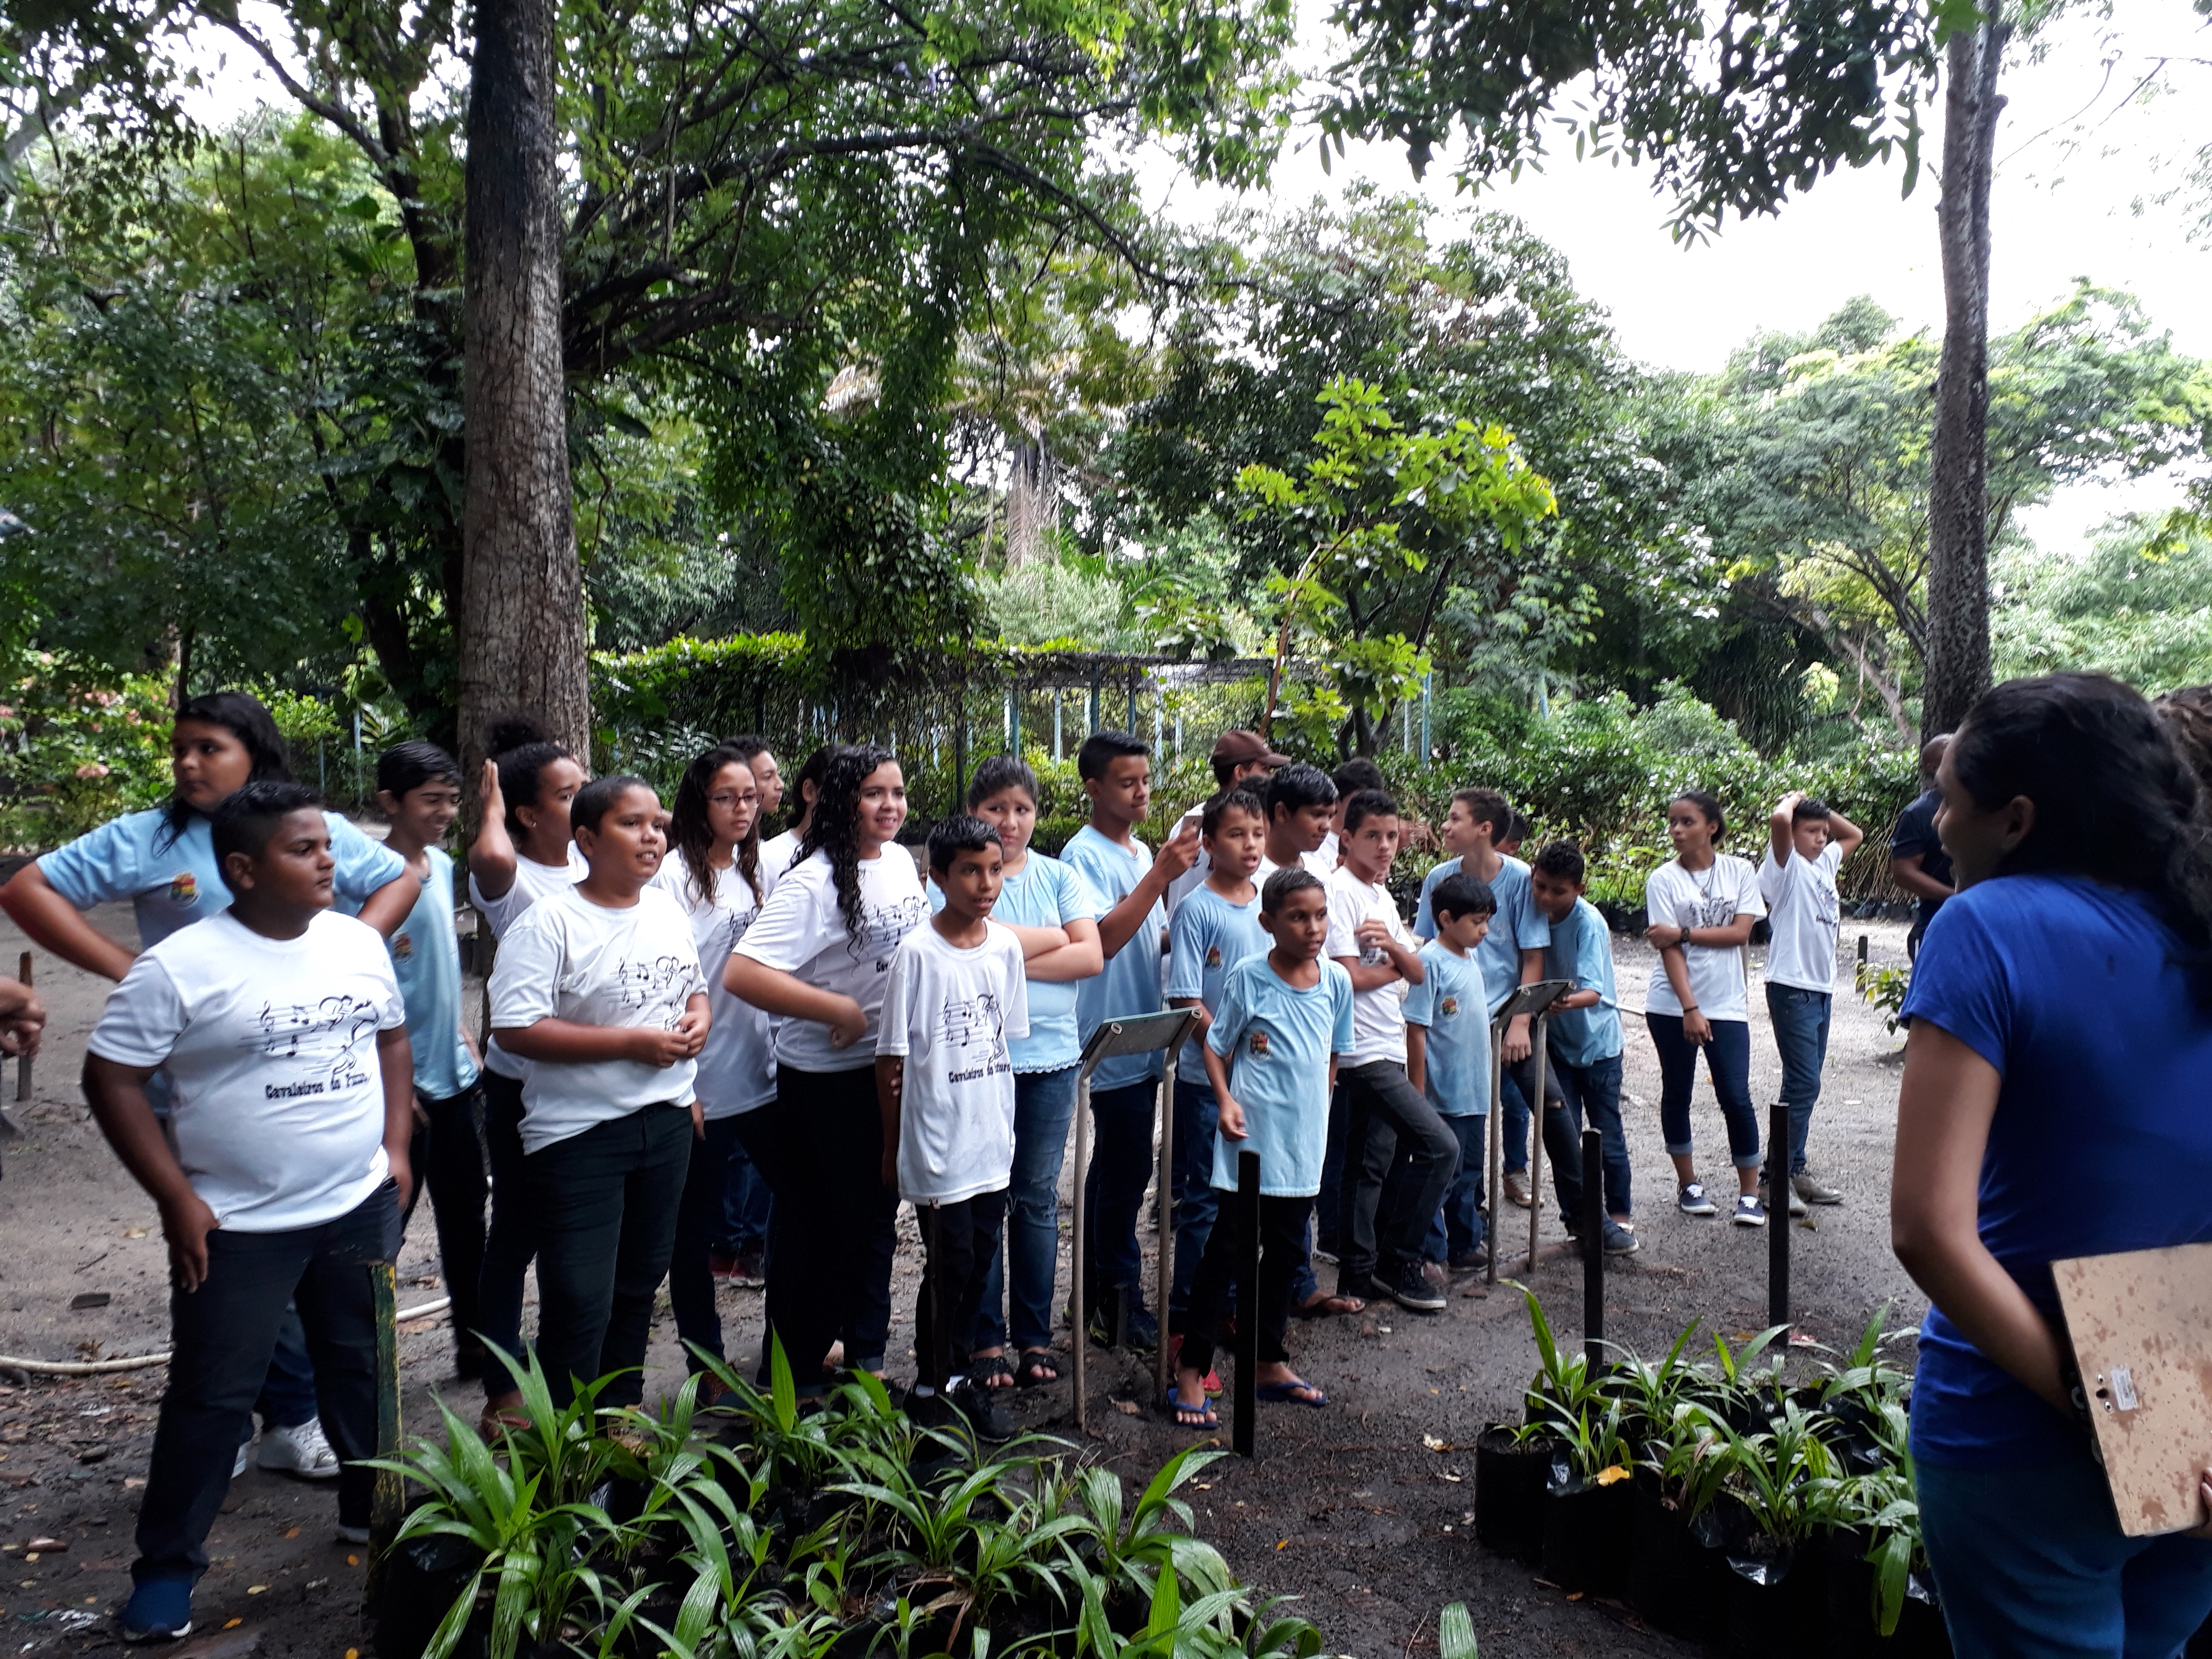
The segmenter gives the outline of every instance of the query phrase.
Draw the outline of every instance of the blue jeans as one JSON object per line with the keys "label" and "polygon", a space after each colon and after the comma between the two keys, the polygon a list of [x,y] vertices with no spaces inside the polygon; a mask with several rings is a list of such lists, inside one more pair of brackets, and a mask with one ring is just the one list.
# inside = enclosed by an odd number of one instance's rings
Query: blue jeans
{"label": "blue jeans", "polygon": [[1430,1261],[1443,1261],[1468,1255],[1484,1243],[1486,1235],[1480,1208],[1485,1198],[1487,1152],[1486,1148],[1487,1114],[1445,1116],[1443,1121],[1457,1138],[1460,1150],[1459,1166],[1430,1229],[1423,1255]]}
{"label": "blue jeans", "polygon": [[1057,1186],[1078,1091],[1079,1066],[1072,1065],[1054,1071],[1017,1073],[1014,1148],[1006,1206],[1004,1252],[993,1251],[985,1277],[970,1351],[1012,1345],[1024,1352],[1050,1347],[1059,1234]]}
{"label": "blue jeans", "polygon": [[1819,1097],[1831,1021],[1832,994],[1769,983],[1765,990],[1773,1032],[1781,1059],[1784,1073],[1780,1099],[1790,1108],[1790,1173],[1795,1176],[1806,1169],[1806,1146],[1810,1117]]}
{"label": "blue jeans", "polygon": [[1152,1170],[1155,1108],[1160,1090],[1158,1079],[1107,1091],[1092,1090],[1091,1100],[1096,1139],[1085,1186],[1087,1283],[1083,1288],[1084,1316],[1105,1310],[1116,1287],[1127,1287],[1132,1312],[1146,1309],[1141,1253],[1135,1228]]}
{"label": "blue jeans", "polygon": [[720,1242],[733,1255],[767,1249],[773,1198],[768,1183],[740,1140],[732,1138],[720,1195]]}
{"label": "blue jeans", "polygon": [[1191,1290],[1219,1210],[1221,1194],[1211,1184],[1219,1108],[1212,1086],[1186,1082],[1179,1076],[1175,1085],[1174,1164],[1176,1194],[1174,1261],[1170,1310],[1180,1314],[1188,1304]]}
{"label": "blue jeans", "polygon": [[2083,1445],[2059,1464],[1993,1471],[1917,1465],[1915,1476],[1927,1551],[1957,1659],[2078,1659],[2092,1655],[2139,1659],[2172,1659],[2212,1611],[2212,1541],[2171,1535],[2129,1539],[2120,1532],[2106,1483]]}
{"label": "blue jeans", "polygon": [[[1733,1165],[1739,1170],[1757,1168],[1760,1161],[1759,1123],[1748,1088],[1749,1026],[1747,1021],[1711,1020],[1711,1041],[1704,1049],[1708,1071],[1726,1123]],[[1647,1012],[1645,1016],[1662,1074],[1661,1115],[1667,1151],[1670,1156],[1690,1156],[1694,1149],[1690,1113],[1699,1048],[1686,1040],[1682,1016]]]}
{"label": "blue jeans", "polygon": [[1571,1114],[1601,1133],[1602,1172],[1607,1215],[1619,1220],[1632,1217],[1631,1167],[1620,1107],[1623,1056],[1618,1054],[1579,1066],[1561,1060],[1555,1048],[1551,1054],[1551,1072],[1557,1077]]}

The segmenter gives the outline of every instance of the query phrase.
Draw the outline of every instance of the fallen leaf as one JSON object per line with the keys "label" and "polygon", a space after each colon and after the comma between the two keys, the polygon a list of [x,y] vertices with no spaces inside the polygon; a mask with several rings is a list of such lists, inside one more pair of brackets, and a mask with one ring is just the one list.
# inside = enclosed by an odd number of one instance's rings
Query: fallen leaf
{"label": "fallen leaf", "polygon": [[126,1230],[124,1237],[130,1239],[136,1239],[143,1238],[149,1236],[149,1230],[144,1228],[134,1228]]}
{"label": "fallen leaf", "polygon": [[146,1484],[146,1479],[139,1477],[126,1477],[124,1480],[123,1485],[126,1490],[143,1488]]}
{"label": "fallen leaf", "polygon": [[1446,1442],[1432,1435],[1425,1433],[1422,1437],[1422,1443],[1427,1449],[1439,1453],[1449,1451],[1455,1449],[1450,1443]]}
{"label": "fallen leaf", "polygon": [[1126,1415],[1134,1416],[1139,1414],[1140,1408],[1134,1401],[1117,1400],[1113,1402],[1118,1411]]}
{"label": "fallen leaf", "polygon": [[296,1526],[290,1528],[283,1534],[287,1540],[296,1538],[300,1535],[301,1528]]}
{"label": "fallen leaf", "polygon": [[1624,1467],[1613,1466],[1601,1471],[1595,1478],[1597,1485],[1602,1488],[1632,1478],[1631,1470]]}
{"label": "fallen leaf", "polygon": [[1573,1592],[1567,1595],[1566,1599],[1572,1603],[1583,1599],[1584,1592]]}
{"label": "fallen leaf", "polygon": [[1278,1551],[1286,1548],[1289,1540],[1285,1538],[1279,1541],[1278,1545],[1275,1547]]}
{"label": "fallen leaf", "polygon": [[1464,1480],[1462,1476],[1456,1473],[1446,1472],[1441,1475],[1441,1479],[1450,1483],[1460,1483]]}
{"label": "fallen leaf", "polygon": [[27,1563],[36,1563],[40,1559],[40,1553],[33,1552],[26,1553],[24,1559]]}
{"label": "fallen leaf", "polygon": [[222,1628],[226,1630],[235,1628],[243,1623],[242,1618],[234,1617],[226,1622]]}
{"label": "fallen leaf", "polygon": [[265,1592],[269,1587],[264,1584],[247,1586],[246,1594],[250,1595],[257,1595]]}
{"label": "fallen leaf", "polygon": [[70,1546],[66,1540],[52,1536],[37,1536],[29,1540],[27,1548],[32,1552],[65,1553]]}
{"label": "fallen leaf", "polygon": [[359,1561],[357,1555],[349,1553],[346,1558],[346,1562],[349,1566],[357,1565]]}

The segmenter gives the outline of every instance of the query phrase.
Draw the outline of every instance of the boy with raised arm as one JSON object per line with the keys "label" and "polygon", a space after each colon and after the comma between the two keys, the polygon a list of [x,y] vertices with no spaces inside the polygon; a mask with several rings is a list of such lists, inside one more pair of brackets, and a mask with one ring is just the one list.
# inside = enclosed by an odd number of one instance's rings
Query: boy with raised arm
{"label": "boy with raised arm", "polygon": [[[289,1304],[296,1299],[314,1369],[322,1424],[338,1455],[338,1534],[348,1541],[367,1540],[377,1433],[376,1322],[369,1265],[392,1259],[410,1177],[414,1071],[401,998],[381,934],[332,908],[332,837],[314,791],[290,782],[261,781],[240,787],[214,814],[210,844],[232,902],[225,912],[162,939],[134,959],[91,1035],[82,1080],[93,1114],[122,1162],[159,1206],[171,1261],[173,1353],[137,1526],[132,1592],[119,1621],[127,1641],[180,1638],[191,1630],[192,1588],[209,1565],[204,1541],[223,1498]],[[164,1068],[172,1085],[168,1136],[147,1100],[147,1081]]]}
{"label": "boy with raised arm", "polygon": [[1769,815],[1769,846],[1759,873],[1759,894],[1767,904],[1771,934],[1765,966],[1765,993],[1772,1030],[1783,1063],[1782,1102],[1790,1109],[1790,1209],[1791,1214],[1807,1214],[1808,1204],[1840,1204],[1843,1194],[1809,1174],[1805,1156],[1809,1121],[1819,1097],[1830,1026],[1839,920],[1837,870],[1864,839],[1858,827],[1802,791],[1785,794]]}

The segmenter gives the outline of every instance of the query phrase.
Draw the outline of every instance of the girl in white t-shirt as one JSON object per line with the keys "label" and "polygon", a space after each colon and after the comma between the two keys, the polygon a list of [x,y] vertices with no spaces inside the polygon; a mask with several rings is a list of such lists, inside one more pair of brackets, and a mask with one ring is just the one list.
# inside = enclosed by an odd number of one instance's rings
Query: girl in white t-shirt
{"label": "girl in white t-shirt", "polygon": [[902,938],[928,917],[928,907],[914,858],[895,841],[907,811],[902,772],[892,751],[872,745],[841,749],[828,761],[796,860],[778,881],[724,970],[726,988],[743,1001],[776,1017],[777,1098],[746,1126],[747,1144],[775,1197],[767,1316],[803,1393],[823,1391],[822,1368],[834,1343],[842,1340],[848,1366],[879,1371],[888,1339],[896,1194],[881,1183],[882,1127],[874,1085],[875,1042],[890,963]]}
{"label": "girl in white t-shirt", "polygon": [[[725,1200],[737,1164],[747,1161],[743,1125],[776,1093],[769,1016],[731,995],[722,983],[722,968],[759,913],[759,793],[754,772],[737,748],[726,743],[694,759],[678,785],[668,830],[670,847],[653,885],[668,893],[688,915],[706,982],[712,1023],[695,1079],[704,1129],[693,1143],[670,1267],[670,1297],[679,1340],[716,1357],[724,1353],[709,1252],[725,1232]],[[691,1352],[687,1360],[710,1396],[720,1392],[702,1358]]]}
{"label": "girl in white t-shirt", "polygon": [[1662,1068],[1662,1126],[1678,1176],[1678,1207],[1687,1215],[1712,1217],[1718,1208],[1697,1178],[1690,1114],[1698,1054],[1701,1049],[1726,1123],[1739,1188],[1733,1218],[1739,1225],[1762,1226],[1767,1218],[1757,1194],[1760,1157],[1759,1125],[1749,1088],[1749,1031],[1743,951],[1753,921],[1765,911],[1752,864],[1715,850],[1726,823],[1716,796],[1693,789],[1677,795],[1668,805],[1668,829],[1677,858],[1652,872],[1646,884],[1647,939],[1661,953],[1647,988],[1646,1018]]}
{"label": "girl in white t-shirt", "polygon": [[[468,854],[469,896],[496,944],[541,896],[572,887],[586,872],[570,836],[570,804],[586,780],[585,769],[532,718],[517,715],[493,725],[482,780],[480,826]],[[493,1191],[479,1290],[481,1334],[487,1346],[520,1358],[525,1277],[537,1250],[534,1221],[523,1199],[521,1127],[525,1066],[520,1059],[487,1041],[483,1056],[484,1130]],[[505,1367],[495,1358],[483,1368],[486,1424],[503,1419],[519,1427],[520,1396]]]}
{"label": "girl in white t-shirt", "polygon": [[639,1402],[654,1295],[668,1270],[692,1143],[704,1129],[695,1086],[696,1063],[710,1029],[707,995],[689,920],[666,892],[651,884],[665,854],[664,815],[655,792],[641,778],[616,775],[585,786],[571,805],[574,837],[590,869],[581,882],[536,904],[509,929],[489,986],[493,1026],[506,1050],[530,1062],[525,1085],[523,1194],[538,1223],[540,1315],[537,1350],[556,1404],[567,1404],[574,1384],[612,1376],[598,1397],[603,1406]]}

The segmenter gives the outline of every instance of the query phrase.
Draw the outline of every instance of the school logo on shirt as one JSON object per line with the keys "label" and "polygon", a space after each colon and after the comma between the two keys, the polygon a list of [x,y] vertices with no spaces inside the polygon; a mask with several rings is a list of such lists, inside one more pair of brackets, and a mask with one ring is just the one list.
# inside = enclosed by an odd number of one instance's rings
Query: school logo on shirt
{"label": "school logo on shirt", "polygon": [[943,1008],[939,1021],[940,1036],[945,1047],[948,1083],[970,1082],[1012,1070],[1003,1041],[1004,1018],[999,999],[994,993],[982,992],[969,999],[949,1000]]}
{"label": "school logo on shirt", "polygon": [[1222,965],[1223,958],[1222,951],[1217,944],[1207,948],[1204,960],[1204,966],[1209,969],[1218,969]]}
{"label": "school logo on shirt", "polygon": [[1254,1059],[1265,1059],[1270,1057],[1270,1042],[1268,1033],[1263,1030],[1255,1029],[1249,1033],[1248,1051]]}
{"label": "school logo on shirt", "polygon": [[1455,1018],[1459,1014],[1461,1006],[1459,1000],[1455,995],[1447,994],[1439,1000],[1438,1011],[1444,1018]]}
{"label": "school logo on shirt", "polygon": [[390,942],[390,952],[395,961],[403,962],[411,958],[414,948],[410,935],[404,930],[394,934]]}
{"label": "school logo on shirt", "polygon": [[196,877],[189,871],[174,876],[168,886],[168,895],[171,903],[182,907],[190,907],[197,904],[198,895]]}

